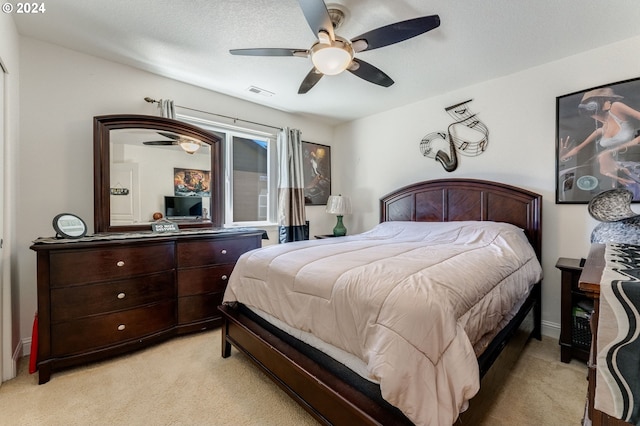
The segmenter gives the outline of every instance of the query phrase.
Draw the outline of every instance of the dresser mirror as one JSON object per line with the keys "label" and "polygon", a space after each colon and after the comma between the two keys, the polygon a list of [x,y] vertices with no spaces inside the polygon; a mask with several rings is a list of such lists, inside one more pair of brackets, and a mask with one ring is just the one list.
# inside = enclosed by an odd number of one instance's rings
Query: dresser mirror
{"label": "dresser mirror", "polygon": [[151,230],[151,224],[160,219],[167,219],[178,223],[179,228],[208,228],[221,226],[223,208],[222,203],[221,140],[216,136],[198,127],[175,120],[161,117],[140,115],[107,115],[94,117],[94,210],[95,232],[129,232]]}

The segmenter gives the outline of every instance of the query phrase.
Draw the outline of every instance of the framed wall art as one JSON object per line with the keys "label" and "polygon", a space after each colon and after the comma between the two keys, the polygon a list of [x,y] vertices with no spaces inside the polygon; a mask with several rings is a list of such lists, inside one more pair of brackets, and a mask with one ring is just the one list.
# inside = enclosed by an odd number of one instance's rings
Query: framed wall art
{"label": "framed wall art", "polygon": [[556,203],[588,203],[594,196],[603,191],[618,188],[625,188],[633,192],[633,202],[640,202],[640,110],[640,78],[600,86],[561,96],[556,98]]}
{"label": "framed wall art", "polygon": [[326,205],[328,198],[331,193],[331,146],[302,141],[303,161],[304,196],[306,205]]}

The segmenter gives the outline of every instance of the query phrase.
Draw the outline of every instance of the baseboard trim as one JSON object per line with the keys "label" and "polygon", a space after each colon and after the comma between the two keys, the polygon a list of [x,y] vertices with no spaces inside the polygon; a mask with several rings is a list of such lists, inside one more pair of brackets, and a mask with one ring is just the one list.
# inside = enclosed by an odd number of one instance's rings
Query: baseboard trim
{"label": "baseboard trim", "polygon": [[554,338],[559,339],[561,329],[559,324],[543,320],[541,323],[542,328],[541,333],[546,336]]}
{"label": "baseboard trim", "polygon": [[19,361],[22,356],[23,346],[23,341],[19,341],[18,344],[14,350],[11,361],[9,364],[9,371],[3,371],[3,376],[2,381],[6,381],[14,378],[17,376],[18,366]]}

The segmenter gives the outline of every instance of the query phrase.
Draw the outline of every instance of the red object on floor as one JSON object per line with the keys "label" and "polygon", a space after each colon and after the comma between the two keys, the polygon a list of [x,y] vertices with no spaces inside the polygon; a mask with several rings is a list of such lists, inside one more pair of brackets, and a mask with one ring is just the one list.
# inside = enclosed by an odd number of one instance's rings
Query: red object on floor
{"label": "red object on floor", "polygon": [[37,371],[37,364],[38,342],[38,316],[37,311],[34,318],[32,333],[31,348],[30,354],[29,371],[30,375]]}

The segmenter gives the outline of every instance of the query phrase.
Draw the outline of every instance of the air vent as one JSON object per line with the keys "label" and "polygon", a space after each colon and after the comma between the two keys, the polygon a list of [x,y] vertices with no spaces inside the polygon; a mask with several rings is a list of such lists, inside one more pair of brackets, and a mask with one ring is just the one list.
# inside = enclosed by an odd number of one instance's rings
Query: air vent
{"label": "air vent", "polygon": [[249,86],[246,90],[252,93],[261,95],[266,97],[270,97],[274,95],[274,93],[258,87],[254,86]]}

